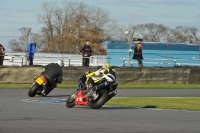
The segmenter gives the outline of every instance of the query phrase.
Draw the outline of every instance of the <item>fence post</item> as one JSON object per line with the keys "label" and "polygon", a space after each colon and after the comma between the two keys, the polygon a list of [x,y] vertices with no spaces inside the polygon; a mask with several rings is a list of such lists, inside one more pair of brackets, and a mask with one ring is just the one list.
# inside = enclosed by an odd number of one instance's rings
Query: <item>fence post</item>
{"label": "fence post", "polygon": [[125,65],[125,58],[123,61],[123,68]]}
{"label": "fence post", "polygon": [[176,60],[174,60],[174,66],[176,66]]}
{"label": "fence post", "polygon": [[21,66],[23,66],[23,59],[24,57],[22,55],[22,60],[21,64],[22,62]]}
{"label": "fence post", "polygon": [[69,58],[69,67],[70,65],[70,56]]}
{"label": "fence post", "polygon": [[97,61],[96,63],[97,65],[98,68],[98,53],[96,57],[97,59],[96,58]]}
{"label": "fence post", "polygon": [[28,40],[29,34],[31,30],[31,28],[29,28],[29,30],[26,36],[26,48],[25,61],[25,65],[27,65],[28,55]]}

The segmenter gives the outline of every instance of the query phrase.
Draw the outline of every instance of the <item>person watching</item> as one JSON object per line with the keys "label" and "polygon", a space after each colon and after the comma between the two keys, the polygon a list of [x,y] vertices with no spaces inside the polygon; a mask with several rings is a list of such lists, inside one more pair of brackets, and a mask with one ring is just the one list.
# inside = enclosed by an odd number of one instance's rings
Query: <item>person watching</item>
{"label": "person watching", "polygon": [[0,66],[3,66],[3,62],[5,54],[5,49],[2,45],[1,43],[0,45]]}
{"label": "person watching", "polygon": [[83,47],[80,49],[80,54],[81,52],[83,57],[82,60],[82,66],[89,67],[90,59],[89,57],[92,56],[92,50],[90,45],[90,41],[88,40],[87,40]]}

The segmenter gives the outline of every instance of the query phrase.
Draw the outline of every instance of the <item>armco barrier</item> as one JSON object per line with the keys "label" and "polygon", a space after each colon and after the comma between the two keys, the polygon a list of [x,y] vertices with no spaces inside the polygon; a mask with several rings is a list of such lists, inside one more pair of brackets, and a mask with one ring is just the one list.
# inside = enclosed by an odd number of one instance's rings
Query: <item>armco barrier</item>
{"label": "armco barrier", "polygon": [[[124,67],[120,68],[116,68],[117,74],[117,79],[120,84],[140,84],[157,83],[161,83],[180,84],[199,84],[200,82],[200,68],[196,67],[178,67],[154,68],[135,68]],[[43,66],[1,66],[0,69],[0,83],[33,83],[33,76],[36,75],[40,74],[43,70]],[[63,83],[77,83],[79,77],[87,71],[93,71],[97,70],[97,67],[64,67],[63,70],[64,74],[63,75]]]}

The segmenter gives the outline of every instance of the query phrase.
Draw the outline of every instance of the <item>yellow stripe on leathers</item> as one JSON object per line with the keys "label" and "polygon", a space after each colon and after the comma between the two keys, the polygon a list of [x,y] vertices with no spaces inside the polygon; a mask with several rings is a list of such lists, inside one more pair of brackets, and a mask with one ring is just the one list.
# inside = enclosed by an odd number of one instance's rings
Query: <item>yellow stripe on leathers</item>
{"label": "yellow stripe on leathers", "polygon": [[[101,75],[100,73],[101,76],[97,75],[96,76],[96,72],[93,72],[86,75],[86,78],[90,78],[91,77],[94,81],[94,83],[96,83],[101,80],[102,80],[103,76],[102,78],[102,75],[107,71],[108,74],[109,72],[109,68],[106,68],[101,70]],[[116,72],[115,68],[114,70],[113,68],[112,71]],[[98,77],[97,78],[97,76],[98,76]]]}

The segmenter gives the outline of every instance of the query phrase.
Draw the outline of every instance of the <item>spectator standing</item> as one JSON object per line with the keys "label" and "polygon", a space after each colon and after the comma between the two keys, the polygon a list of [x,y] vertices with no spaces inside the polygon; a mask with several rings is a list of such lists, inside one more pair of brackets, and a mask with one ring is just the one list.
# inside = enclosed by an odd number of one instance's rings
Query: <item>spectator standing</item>
{"label": "spectator standing", "polygon": [[83,56],[82,61],[82,66],[84,66],[88,67],[90,62],[90,57],[92,54],[92,50],[90,46],[90,42],[88,39],[85,44],[80,50],[80,52],[81,52]]}
{"label": "spectator standing", "polygon": [[138,43],[136,47],[134,48],[134,52],[133,59],[137,60],[138,61],[138,65],[139,67],[143,67],[143,63],[142,62],[143,58],[142,51],[142,47],[141,43]]}
{"label": "spectator standing", "polygon": [[29,65],[33,65],[34,53],[35,55],[36,49],[36,43],[29,43],[28,46],[28,55]]}
{"label": "spectator standing", "polygon": [[2,45],[1,43],[0,45],[0,66],[3,66],[3,62],[5,54],[5,49]]}

